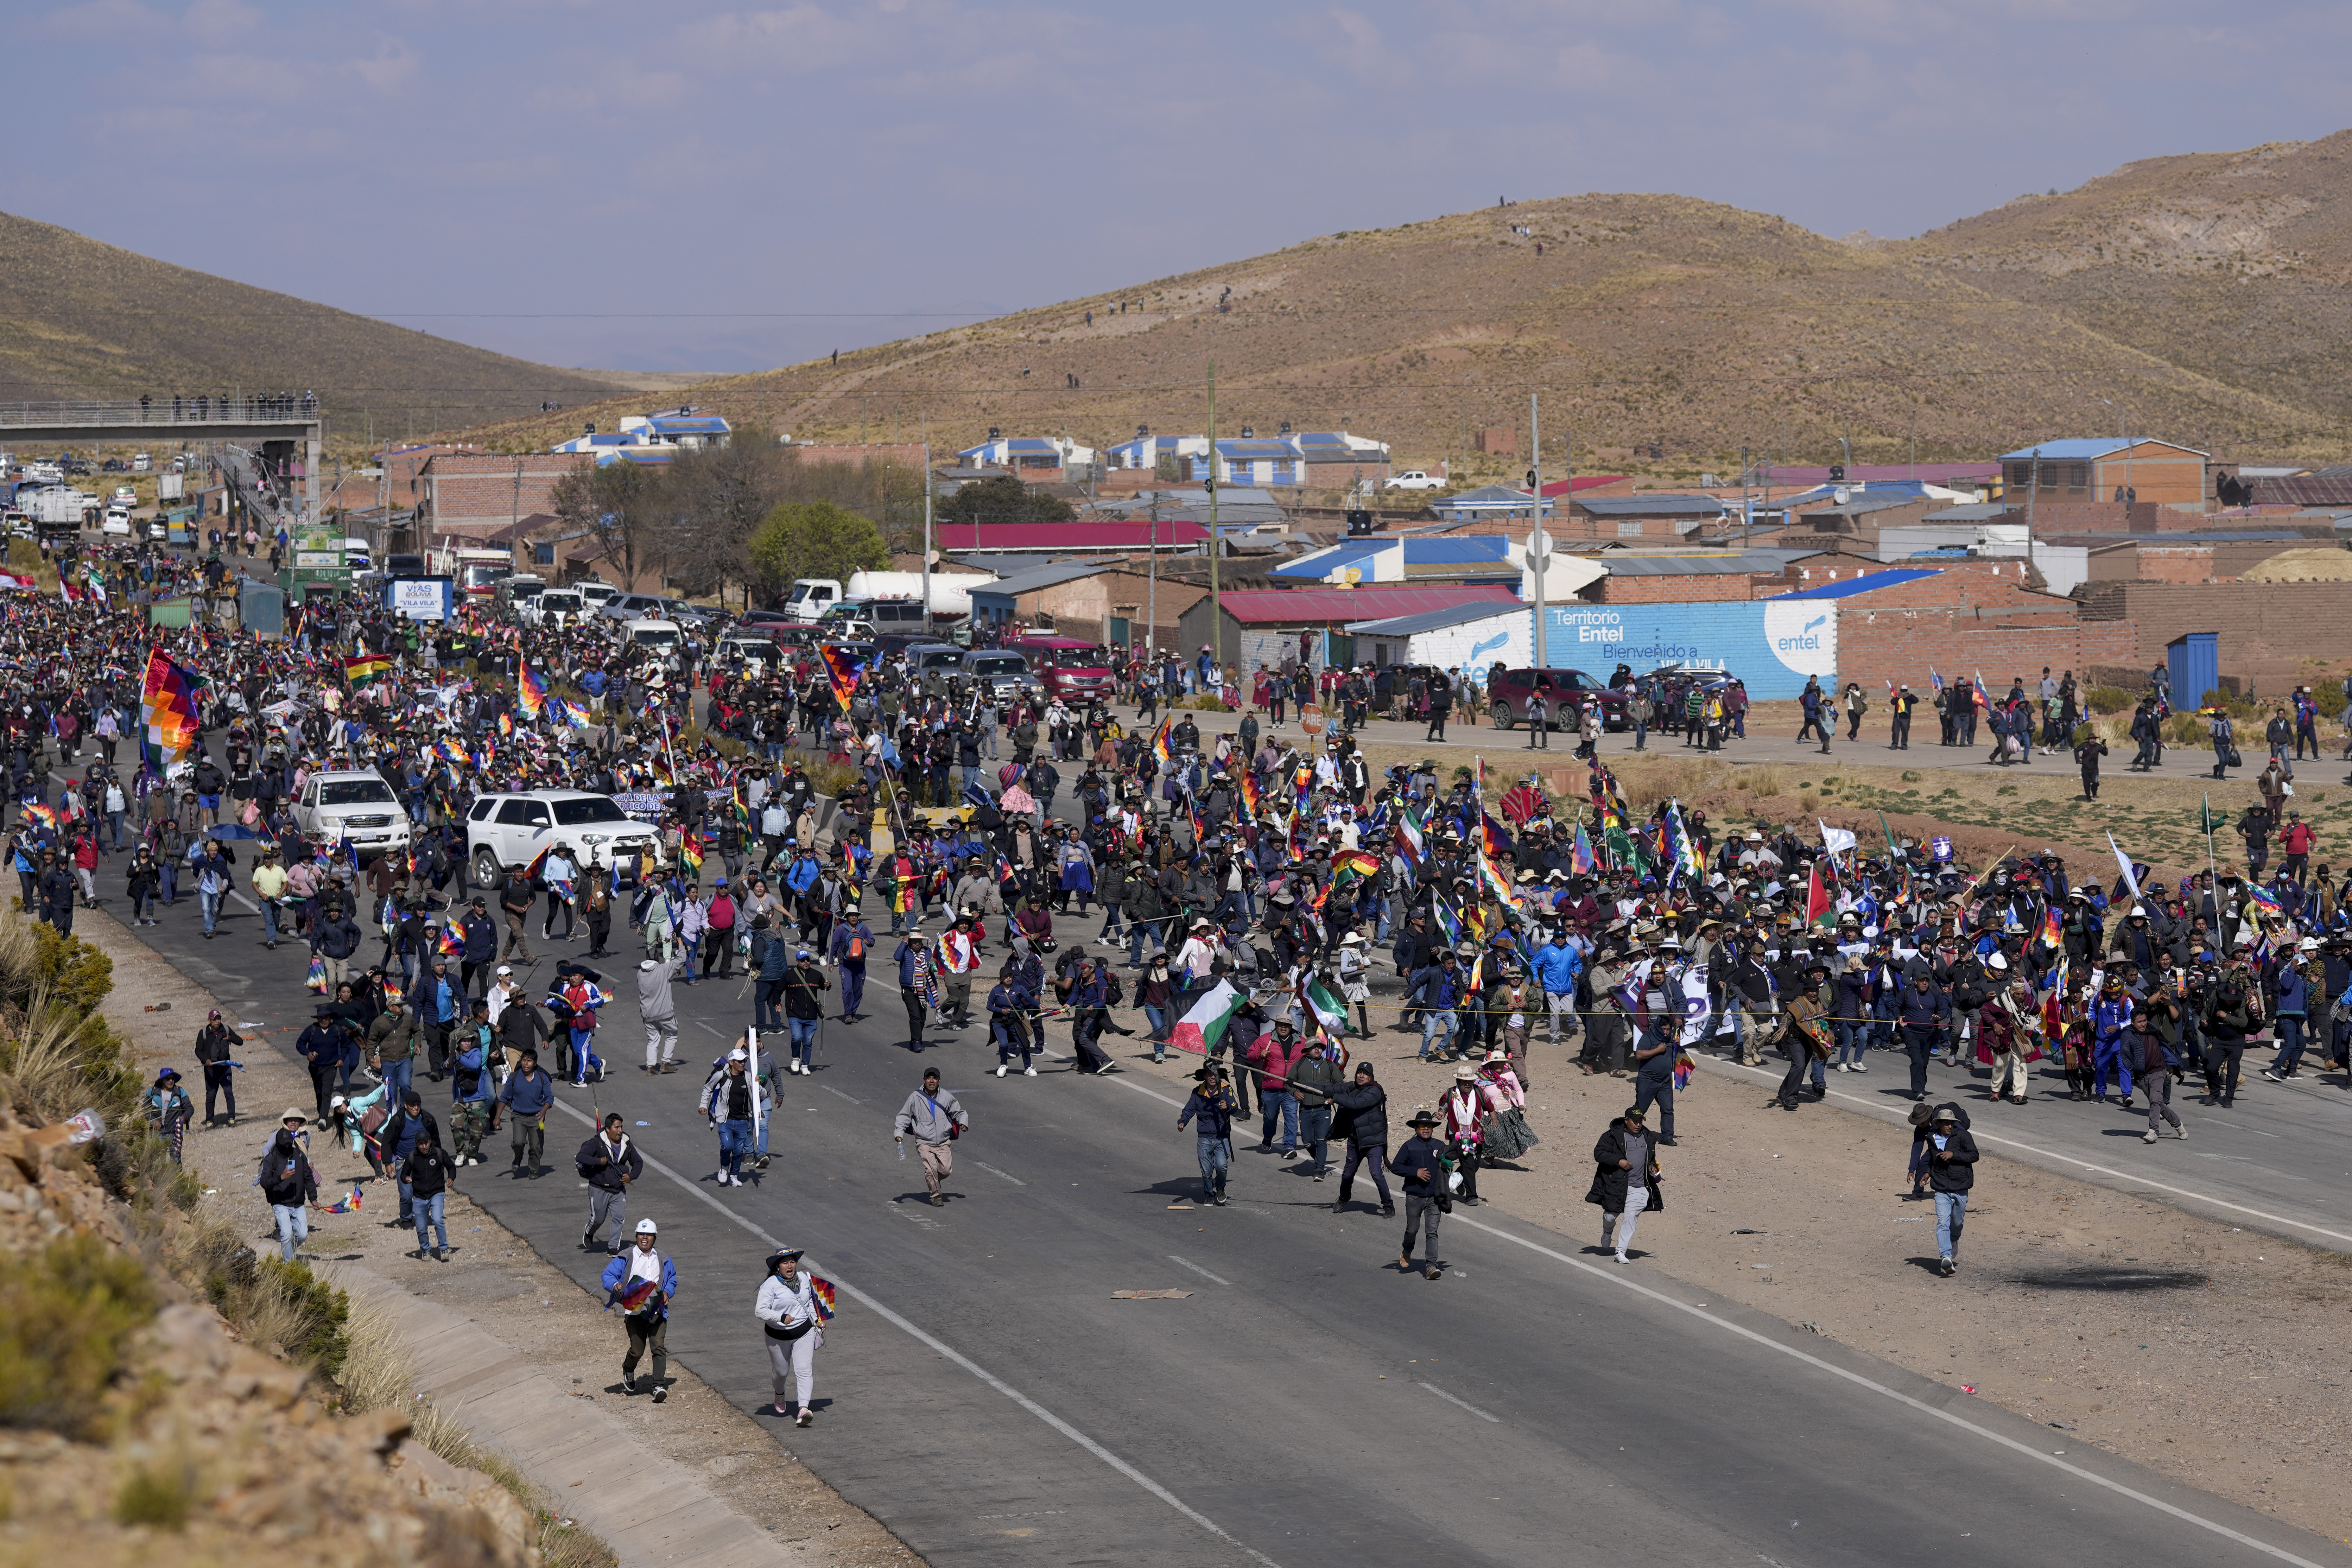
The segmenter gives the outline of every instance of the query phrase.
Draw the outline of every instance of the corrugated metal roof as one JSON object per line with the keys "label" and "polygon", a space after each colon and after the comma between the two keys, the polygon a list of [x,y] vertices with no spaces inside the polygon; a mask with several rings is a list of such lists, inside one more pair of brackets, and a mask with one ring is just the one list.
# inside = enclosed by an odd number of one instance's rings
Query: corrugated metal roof
{"label": "corrugated metal roof", "polygon": [[1663,493],[1623,497],[1592,498],[1577,501],[1577,505],[1595,516],[1691,516],[1711,518],[1724,514],[1724,504],[1713,496]]}
{"label": "corrugated metal roof", "polygon": [[1107,564],[1090,562],[1059,563],[1045,566],[1030,566],[971,591],[975,599],[984,595],[1009,601],[1020,595],[1125,566],[1122,560]]}
{"label": "corrugated metal roof", "polygon": [[1590,476],[1574,476],[1568,479],[1545,483],[1541,487],[1541,493],[1548,498],[1554,498],[1565,494],[1580,494],[1588,489],[1601,488],[1622,482],[1628,477],[1622,475],[1593,475]]}
{"label": "corrugated metal roof", "polygon": [[1335,571],[1360,563],[1400,542],[1394,539],[1375,542],[1345,543],[1318,551],[1271,569],[1271,574],[1318,580]]}
{"label": "corrugated metal roof", "polygon": [[1510,605],[1473,604],[1375,620],[1349,623],[1343,629],[1349,634],[1392,637],[1408,636],[1484,620],[1530,613],[1530,606],[1515,604]]}
{"label": "corrugated metal roof", "polygon": [[1499,584],[1437,587],[1374,587],[1234,591],[1221,595],[1221,608],[1244,625],[1297,625],[1342,624],[1360,617],[1384,618],[1472,604],[1512,605],[1519,602],[1514,591]]}
{"label": "corrugated metal roof", "polygon": [[1801,552],[1742,552],[1720,555],[1698,555],[1622,556],[1612,554],[1599,559],[1612,576],[1691,575],[1745,574],[1778,574],[1785,562]]}
{"label": "corrugated metal roof", "polygon": [[1921,521],[1930,523],[1951,523],[1988,521],[2004,515],[2010,509],[2004,502],[1989,502],[1958,506],[1926,514]]}
{"label": "corrugated metal roof", "polygon": [[1509,541],[1501,535],[1458,538],[1414,538],[1402,541],[1406,566],[1459,563],[1478,564],[1505,562]]}
{"label": "corrugated metal roof", "polygon": [[971,552],[1047,550],[1075,552],[1148,549],[1155,540],[1160,547],[1204,542],[1207,530],[1188,521],[1161,518],[1153,535],[1150,525],[1142,522],[938,523],[934,530],[935,546],[943,551]]}
{"label": "corrugated metal roof", "polygon": [[1805,518],[1825,516],[1860,516],[1892,508],[1916,504],[1924,498],[1916,493],[1883,494],[1856,494],[1844,502],[1836,503],[1804,513],[1797,521],[1801,522]]}
{"label": "corrugated metal roof", "polygon": [[2002,454],[2000,461],[2030,461],[2038,453],[2043,461],[2095,459],[2131,447],[2145,445],[2163,446],[2189,454],[2202,457],[2208,454],[2150,437],[2125,439],[2115,437],[2057,439]]}
{"label": "corrugated metal roof", "polygon": [[1835,581],[1786,595],[1775,595],[1775,599],[1837,599],[1937,575],[1938,572],[1929,569],[1894,569],[1842,581]]}

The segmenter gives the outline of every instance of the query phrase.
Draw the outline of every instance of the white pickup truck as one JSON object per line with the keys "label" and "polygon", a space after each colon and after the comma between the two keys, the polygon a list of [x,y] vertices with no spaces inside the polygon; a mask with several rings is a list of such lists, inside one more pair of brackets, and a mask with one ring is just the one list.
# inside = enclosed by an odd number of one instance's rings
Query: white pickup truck
{"label": "white pickup truck", "polygon": [[1446,489],[1448,482],[1445,479],[1433,476],[1423,470],[1409,470],[1404,473],[1393,476],[1385,482],[1383,489],[1433,490]]}

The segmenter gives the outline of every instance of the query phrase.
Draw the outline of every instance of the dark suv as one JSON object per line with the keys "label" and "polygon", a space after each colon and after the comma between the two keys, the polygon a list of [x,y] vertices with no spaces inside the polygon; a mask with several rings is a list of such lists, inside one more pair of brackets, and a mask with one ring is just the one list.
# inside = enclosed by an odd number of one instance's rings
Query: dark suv
{"label": "dark suv", "polygon": [[1547,712],[1547,728],[1568,728],[1573,723],[1572,715],[1588,696],[1598,698],[1603,729],[1613,731],[1632,727],[1627,692],[1611,689],[1582,670],[1556,668],[1539,670],[1507,669],[1490,680],[1488,697],[1491,722],[1496,729],[1512,730],[1526,718],[1530,698],[1540,690]]}

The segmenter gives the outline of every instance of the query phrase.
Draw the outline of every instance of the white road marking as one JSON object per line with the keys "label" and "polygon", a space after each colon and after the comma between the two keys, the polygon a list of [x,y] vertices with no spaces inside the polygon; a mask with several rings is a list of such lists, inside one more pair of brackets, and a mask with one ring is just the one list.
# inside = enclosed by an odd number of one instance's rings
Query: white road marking
{"label": "white road marking", "polygon": [[1217,1284],[1230,1288],[1230,1282],[1181,1257],[1175,1255],[1169,1255],[1171,1261]]}
{"label": "white road marking", "polygon": [[[1278,1568],[1272,1559],[1238,1540],[1160,1483],[1066,1420],[940,1340],[832,1271],[828,1277],[836,1289],[878,1317],[960,1367],[1057,1432],[1207,1532],[1226,1542],[1265,1568]],[[645,1155],[645,1164],[772,1247],[785,1244],[662,1162]],[[559,1100],[560,1109],[591,1129],[595,1125],[588,1115]]]}
{"label": "white road marking", "polygon": [[1471,1405],[1453,1394],[1429,1383],[1422,1382],[1417,1384],[1425,1390],[1476,1416],[1493,1423],[1500,1424],[1500,1418]]}
{"label": "white road marking", "polygon": [[1697,1319],[1760,1347],[1771,1350],[2056,1469],[2299,1568],[2322,1568],[2317,1563],[2047,1453],[1894,1389],[1868,1376],[1842,1367],[1624,1277],[1457,1213],[1452,1221],[1516,1245]]}
{"label": "white road marking", "polygon": [[[2200,1204],[2247,1215],[2347,1244],[2352,1244],[2352,1234],[2336,1231],[2148,1179],[2138,1173],[2108,1167],[1971,1128],[1977,1143],[2003,1145]],[[1854,1095],[1832,1089],[1830,1096],[1849,1101],[1882,1121],[1893,1120],[1888,1109]],[[1779,1081],[1770,1072],[1714,1058],[1700,1058],[1700,1065],[1717,1070],[1737,1068],[1770,1083]]]}
{"label": "white road marking", "polygon": [[973,1163],[982,1170],[998,1176],[1017,1186],[1024,1186],[1027,1184],[1024,1181],[987,1163],[974,1161]]}
{"label": "white road marking", "polygon": [[826,1092],[830,1092],[855,1104],[863,1104],[862,1100],[829,1085],[820,1085]]}

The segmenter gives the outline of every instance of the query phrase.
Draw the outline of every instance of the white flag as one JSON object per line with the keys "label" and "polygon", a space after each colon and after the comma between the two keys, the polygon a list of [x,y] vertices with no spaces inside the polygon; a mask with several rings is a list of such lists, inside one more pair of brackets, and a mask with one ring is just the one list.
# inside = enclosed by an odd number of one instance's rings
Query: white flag
{"label": "white flag", "polygon": [[1858,843],[1853,831],[1832,827],[1817,817],[1824,849],[1832,855],[1853,851]]}
{"label": "white flag", "polygon": [[2132,864],[2127,857],[2116,844],[2111,831],[2107,835],[2113,851],[2119,866],[2124,879],[2135,900],[2138,900],[2143,897]]}

